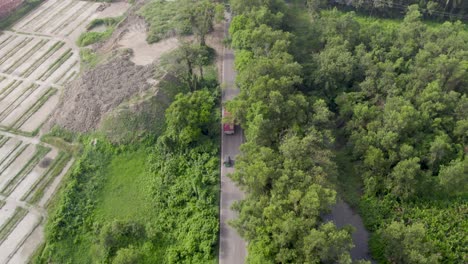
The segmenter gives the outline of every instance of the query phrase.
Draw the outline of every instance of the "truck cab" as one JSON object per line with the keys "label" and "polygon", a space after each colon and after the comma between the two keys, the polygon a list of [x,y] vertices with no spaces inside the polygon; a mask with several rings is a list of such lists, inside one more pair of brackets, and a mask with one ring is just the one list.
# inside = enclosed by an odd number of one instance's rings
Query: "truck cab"
{"label": "truck cab", "polygon": [[235,133],[235,126],[234,121],[230,113],[225,109],[223,109],[223,133],[227,135],[231,135]]}

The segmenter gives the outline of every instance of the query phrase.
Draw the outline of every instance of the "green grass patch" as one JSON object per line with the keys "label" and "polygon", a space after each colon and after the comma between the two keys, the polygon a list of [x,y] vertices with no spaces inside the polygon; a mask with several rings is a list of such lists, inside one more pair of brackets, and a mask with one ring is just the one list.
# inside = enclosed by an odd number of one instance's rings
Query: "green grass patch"
{"label": "green grass patch", "polygon": [[149,1],[139,12],[149,24],[148,36],[147,37],[147,42],[154,43],[175,34],[187,35],[191,33],[192,31],[191,25],[187,19],[182,16],[180,11],[181,5],[178,1],[160,1]]}
{"label": "green grass patch", "polygon": [[86,32],[81,34],[76,42],[79,47],[83,47],[108,39],[112,34],[115,28],[112,27],[108,28],[103,32]]}
{"label": "green grass patch", "polygon": [[122,21],[122,17],[113,17],[109,18],[105,18],[95,19],[88,24],[87,29],[88,31],[102,25],[106,26],[105,31],[101,32],[95,32],[91,31],[82,33],[79,37],[77,41],[77,46],[83,47],[99,42],[106,40],[110,38],[116,27],[119,22]]}
{"label": "green grass patch", "polygon": [[13,13],[6,17],[0,20],[0,30],[5,30],[9,28],[18,21],[31,11],[41,4],[44,0],[27,0],[23,2],[20,7],[16,9]]}
{"label": "green grass patch", "polygon": [[85,69],[88,69],[93,68],[99,63],[100,59],[99,55],[91,49],[86,48],[82,48],[80,51],[80,56],[82,64]]}
{"label": "green grass patch", "polygon": [[145,172],[148,155],[148,150],[141,148],[136,151],[125,152],[113,157],[111,162],[104,175],[106,182],[99,196],[96,214],[99,222],[107,219],[111,219],[140,221],[145,221],[151,219],[154,211],[152,209],[149,183],[151,179],[150,175]]}
{"label": "green grass patch", "polygon": [[[403,19],[399,18],[385,18],[369,16],[361,14],[356,13],[352,12],[354,13],[354,17],[357,22],[362,25],[370,25],[376,23],[382,28],[391,29],[398,29],[401,23],[403,23]],[[320,15],[327,16],[342,16],[350,12],[341,11],[336,9],[330,9],[326,10],[322,10]],[[423,23],[429,27],[434,28],[440,27],[444,23],[430,20],[422,20]],[[468,30],[468,24],[463,23],[465,30]]]}
{"label": "green grass patch", "polygon": [[363,184],[360,176],[356,171],[352,162],[350,159],[350,154],[346,150],[342,149],[335,152],[335,161],[338,167],[337,185],[339,196],[354,208],[354,209],[358,209],[362,193]]}
{"label": "green grass patch", "polygon": [[91,30],[99,26],[103,25],[107,27],[115,26],[116,25],[121,21],[122,21],[122,17],[111,17],[107,18],[98,18],[93,20],[87,25],[86,30]]}

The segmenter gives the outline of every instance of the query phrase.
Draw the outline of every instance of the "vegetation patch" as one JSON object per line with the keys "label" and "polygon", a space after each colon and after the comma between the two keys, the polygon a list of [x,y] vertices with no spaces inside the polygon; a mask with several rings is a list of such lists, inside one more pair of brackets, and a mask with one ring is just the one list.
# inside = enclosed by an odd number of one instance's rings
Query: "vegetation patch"
{"label": "vegetation patch", "polygon": [[176,34],[185,35],[192,33],[192,27],[186,16],[184,16],[180,10],[182,6],[180,0],[172,1],[163,1],[158,0],[154,1],[149,1],[139,12],[145,19],[150,24],[147,39],[147,43],[155,43],[165,38]]}
{"label": "vegetation patch", "polygon": [[[110,38],[115,29],[117,24],[122,21],[122,17],[116,17],[114,18],[108,18],[96,19],[90,22],[90,23],[87,27],[88,32],[82,33],[79,37],[77,41],[77,46],[83,47],[99,42],[106,40]],[[89,31],[101,25],[107,26],[104,32],[99,32]]]}

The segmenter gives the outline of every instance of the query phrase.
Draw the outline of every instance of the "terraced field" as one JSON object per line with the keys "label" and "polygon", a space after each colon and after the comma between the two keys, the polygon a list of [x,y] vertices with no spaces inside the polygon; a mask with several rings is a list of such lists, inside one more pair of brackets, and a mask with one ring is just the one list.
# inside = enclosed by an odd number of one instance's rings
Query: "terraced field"
{"label": "terraced field", "polygon": [[59,95],[65,84],[78,75],[80,69],[79,52],[74,43],[89,21],[103,14],[99,12],[101,3],[66,0],[50,0],[45,2],[34,11],[13,26],[12,30],[0,32],[0,263],[26,263],[43,238],[43,220],[46,216],[45,208],[61,179],[71,165],[71,156],[39,141],[41,127],[47,120],[59,101]]}

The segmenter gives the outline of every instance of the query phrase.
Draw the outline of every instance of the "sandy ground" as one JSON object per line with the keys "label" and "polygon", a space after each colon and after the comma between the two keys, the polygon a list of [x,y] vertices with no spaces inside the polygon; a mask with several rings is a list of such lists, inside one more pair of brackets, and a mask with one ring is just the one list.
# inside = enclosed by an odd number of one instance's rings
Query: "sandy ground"
{"label": "sandy ground", "polygon": [[149,81],[153,76],[153,67],[139,66],[125,58],[116,58],[105,64],[97,66],[96,68],[83,73],[83,75],[71,83],[64,92],[59,105],[55,112],[53,113],[51,121],[48,126],[56,124],[73,131],[88,132],[98,127],[102,117],[116,107],[136,94],[141,93],[147,90],[151,87]]}
{"label": "sandy ground", "polygon": [[152,63],[160,58],[163,54],[173,50],[178,46],[179,41],[175,37],[166,39],[161,41],[157,43],[149,44],[146,41],[147,34],[146,33],[146,27],[142,22],[136,24],[129,27],[127,32],[123,34],[122,38],[118,42],[119,47],[125,48],[132,49],[134,55],[131,57],[131,61],[138,65],[147,65]]}

